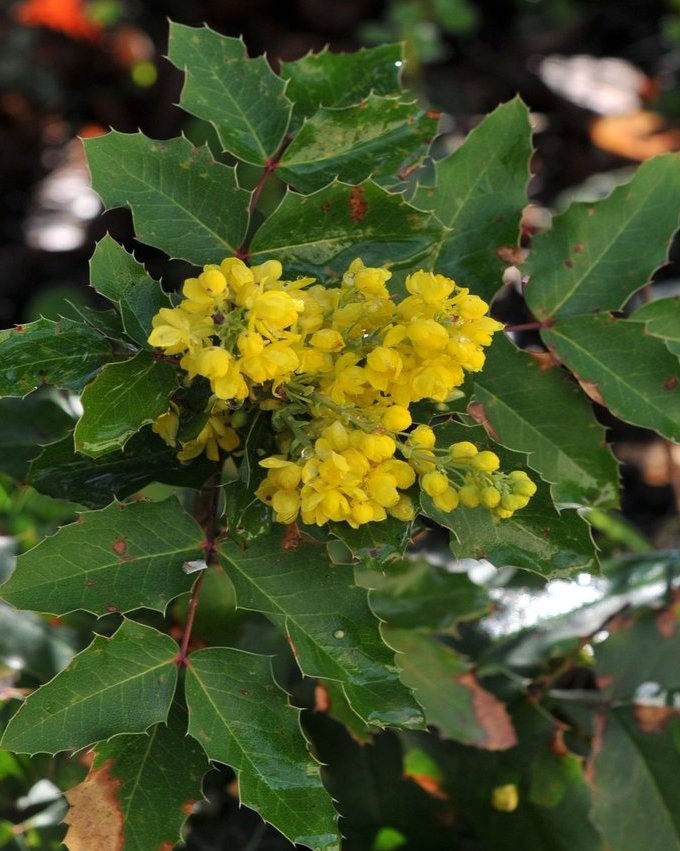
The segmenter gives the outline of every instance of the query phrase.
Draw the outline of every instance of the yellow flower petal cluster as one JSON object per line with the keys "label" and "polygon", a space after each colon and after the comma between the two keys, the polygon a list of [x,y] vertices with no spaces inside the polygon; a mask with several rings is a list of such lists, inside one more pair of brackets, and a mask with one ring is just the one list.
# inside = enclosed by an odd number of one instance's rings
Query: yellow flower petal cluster
{"label": "yellow flower petal cluster", "polygon": [[328,287],[310,278],[284,281],[282,264],[274,259],[252,267],[232,256],[184,281],[182,301],[174,308],[162,308],[154,318],[149,343],[177,362],[186,374],[185,385],[201,377],[209,386],[208,412],[199,433],[179,442],[180,416],[176,408],[161,416],[153,427],[170,446],[179,446],[178,458],[189,461],[203,452],[214,461],[237,448],[242,441],[232,422],[233,410],[269,412],[280,452],[259,462],[268,472],[255,494],[272,507],[277,522],[290,523],[300,518],[306,523],[346,522],[355,527],[394,516],[406,521],[414,517],[413,494],[419,489],[430,496],[439,510],[450,512],[460,505],[483,505],[502,519],[525,505],[536,488],[523,472],[501,473],[497,456],[465,442],[438,449],[434,431],[426,424],[414,424],[411,405],[422,400],[440,404],[458,396],[466,371],[478,371],[484,365],[484,350],[502,325],[488,316],[488,304],[443,275],[421,270],[405,278],[406,298],[395,300],[387,287],[392,272],[353,260],[337,286]]}

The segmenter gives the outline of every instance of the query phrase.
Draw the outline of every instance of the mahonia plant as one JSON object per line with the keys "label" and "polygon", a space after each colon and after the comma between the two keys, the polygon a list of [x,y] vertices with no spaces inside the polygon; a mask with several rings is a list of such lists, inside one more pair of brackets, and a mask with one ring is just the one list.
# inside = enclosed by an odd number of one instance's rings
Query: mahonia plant
{"label": "mahonia plant", "polygon": [[[75,627],[89,617],[96,636],[54,675],[17,683],[8,700],[1,748],[19,754],[89,752],[87,777],[68,792],[66,847],[147,851],[174,847],[211,763],[234,769],[240,799],[294,842],[319,851],[338,849],[350,814],[319,728],[328,715],[364,743],[382,729],[423,730],[480,750],[505,751],[528,741],[504,701],[523,686],[501,687],[450,643],[457,624],[491,610],[491,600],[471,579],[417,558],[419,539],[432,527],[451,530],[451,554],[554,576],[597,568],[589,522],[618,507],[618,471],[589,396],[622,419],[680,441],[677,301],[663,298],[635,308],[630,299],[664,260],[678,217],[680,162],[673,156],[651,159],[630,182],[596,204],[574,204],[528,247],[518,245],[532,152],[527,108],[517,99],[497,107],[454,152],[423,169],[438,120],[401,91],[402,48],[383,46],[347,55],[322,52],[271,69],[264,58],[248,59],[242,40],[171,24],[169,58],[186,76],[180,104],[211,145],[113,132],[85,143],[93,184],[107,208],[130,207],[137,239],[194,268],[179,294],[168,294],[134,257],[107,235],[97,246],[91,264],[92,287],[112,304],[105,310],[80,308],[80,319],[43,320],[0,332],[0,422],[12,422],[1,472],[77,509],[79,517],[22,554],[2,589],[3,611],[38,612]],[[488,766],[481,824],[523,817],[524,798],[500,760]],[[510,260],[522,266],[522,292],[532,321],[507,330],[488,314]],[[517,348],[513,331],[532,329],[551,362]],[[581,763],[574,758],[568,775],[578,807],[589,807]],[[459,824],[456,799],[427,782],[449,809],[431,824]],[[372,847],[405,838],[386,824]],[[407,765],[407,777],[431,776]]]}

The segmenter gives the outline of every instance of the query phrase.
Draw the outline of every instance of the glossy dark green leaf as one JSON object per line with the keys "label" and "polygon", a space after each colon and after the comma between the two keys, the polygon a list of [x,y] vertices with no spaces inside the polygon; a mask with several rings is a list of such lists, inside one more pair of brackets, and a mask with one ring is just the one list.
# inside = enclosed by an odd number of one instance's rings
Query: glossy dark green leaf
{"label": "glossy dark green leaf", "polygon": [[665,261],[672,236],[678,225],[677,197],[680,192],[680,163],[674,154],[653,158],[642,164],[631,181],[617,188],[605,200],[595,203],[575,203],[566,212],[555,218],[551,230],[535,238],[530,256],[522,269],[531,277],[524,296],[538,319],[573,316],[585,313],[620,309],[631,296],[650,279],[652,272]]}
{"label": "glossy dark green leaf", "polygon": [[502,248],[514,250],[518,242],[522,210],[527,203],[526,189],[529,178],[529,162],[532,150],[527,108],[518,98],[498,107],[470,134],[462,146],[447,157],[436,162],[436,182],[434,187],[420,187],[412,202],[421,209],[433,210],[445,227],[433,242],[427,263],[429,268],[454,278],[460,286],[468,287],[489,302],[502,283],[502,273],[506,265],[498,254]]}
{"label": "glossy dark green leaf", "polygon": [[307,193],[320,189],[337,178],[348,183],[358,183],[370,177],[390,185],[397,184],[419,165],[437,131],[437,120],[422,112],[415,103],[407,103],[396,97],[382,97],[371,94],[359,105],[338,109],[323,108],[306,121],[290,145],[286,148],[277,170],[277,175],[300,191]]}
{"label": "glossy dark green leaf", "polygon": [[40,386],[47,384],[76,391],[80,390],[112,356],[110,344],[105,338],[91,327],[80,322],[62,318],[56,322],[44,319],[12,329],[0,330],[0,344],[2,348],[4,367],[0,368],[0,396],[24,396]]}
{"label": "glossy dark green leaf", "polygon": [[633,709],[619,706],[601,714],[597,737],[593,750],[591,773],[593,789],[593,821],[601,829],[608,847],[620,851],[638,851],[642,848],[652,851],[678,851],[680,847],[680,791],[677,781],[677,765],[680,758],[680,724],[677,718],[670,717],[668,723],[656,732],[644,732],[636,722]]}
{"label": "glossy dark green leaf", "polygon": [[[472,509],[459,507],[449,515],[447,526],[453,530],[457,540],[452,539],[451,548],[458,558],[469,557],[488,560],[497,567],[512,566],[524,568],[546,576],[566,575],[572,572],[594,570],[597,566],[594,545],[587,525],[575,511],[566,509],[559,514],[553,506],[547,485],[538,481],[538,490],[526,507],[516,512],[511,518],[499,520],[483,507]],[[422,501],[425,512],[429,514],[430,498],[425,496]]]}
{"label": "glossy dark green leaf", "polygon": [[374,612],[391,627],[401,629],[449,631],[462,621],[477,618],[489,610],[491,603],[485,590],[472,582],[465,573],[453,573],[420,560],[393,560],[380,571],[359,566],[354,570],[359,584],[370,589],[369,602]]}
{"label": "glossy dark green leaf", "polygon": [[16,479],[23,479],[26,475],[31,460],[39,455],[45,445],[58,440],[70,432],[74,424],[74,413],[56,391],[40,391],[22,399],[12,397],[0,399],[0,473],[8,475]]}
{"label": "glossy dark green leaf", "polygon": [[354,710],[365,722],[379,726],[394,724],[412,726],[421,724],[422,718],[409,693],[400,683],[393,655],[380,636],[377,620],[368,607],[366,592],[354,586],[351,567],[333,566],[329,561],[323,542],[302,539],[297,546],[284,548],[283,532],[252,541],[245,550],[232,543],[223,543],[219,549],[222,562],[236,589],[237,605],[241,608],[265,613],[287,633],[301,669],[306,675],[340,681]]}
{"label": "glossy dark green leaf", "polygon": [[176,450],[169,447],[156,435],[148,429],[144,429],[129,440],[123,450],[111,452],[99,458],[93,458],[75,451],[71,436],[48,446],[30,465],[27,481],[41,493],[60,499],[70,500],[90,508],[104,508],[116,499],[122,500],[154,481],[190,488],[198,488],[215,472],[217,465],[202,456],[189,463],[181,463],[176,456]]}
{"label": "glossy dark green leaf", "polygon": [[161,502],[140,502],[112,505],[100,511],[84,512],[77,522],[64,527],[18,558],[16,572],[2,588],[2,597],[18,608],[29,608],[54,614],[63,614],[82,608],[97,614],[146,607],[164,611],[169,600],[190,588],[194,579],[182,570],[184,562],[201,558],[204,533],[198,524],[181,507],[174,498]]}
{"label": "glossy dark green leaf", "polygon": [[152,329],[151,319],[162,307],[170,307],[169,297],[163,291],[159,283],[151,278],[140,263],[120,245],[107,234],[97,244],[90,262],[91,285],[118,307],[125,331],[130,338],[140,345],[148,347],[147,339]]}
{"label": "glossy dark green leaf", "polygon": [[130,360],[108,364],[85,389],[81,398],[83,413],[76,426],[74,434],[76,450],[95,457],[120,449],[132,435],[167,411],[170,397],[179,384],[179,373],[174,365],[160,361],[149,352],[140,352]]}
{"label": "glossy dark green leaf", "polygon": [[370,180],[358,186],[335,183],[311,195],[304,196],[289,191],[278,207],[254,235],[251,247],[252,259],[259,261],[271,257],[280,259],[288,273],[340,276],[355,257],[361,257],[368,266],[415,265],[441,232],[441,227],[430,214],[415,210],[398,195],[388,193]]}
{"label": "glossy dark green leaf", "polygon": [[85,305],[79,305],[73,307],[87,324],[104,336],[117,341],[125,341],[126,333],[120,315],[113,309],[98,310]]}
{"label": "glossy dark green leaf", "polygon": [[384,564],[393,557],[402,555],[408,543],[412,525],[388,516],[384,521],[365,524],[354,530],[348,523],[330,523],[329,527],[333,535],[345,544],[349,552],[348,560],[342,563],[353,563],[357,560],[371,562],[378,564]]}
{"label": "glossy dark green leaf", "polygon": [[246,49],[242,40],[221,35],[207,27],[193,28],[171,23],[170,27],[169,60],[186,73],[185,82],[179,104],[188,112],[213,124],[224,149],[239,158],[256,165],[264,165],[277,150],[287,129],[291,111],[291,104],[284,94],[285,82],[272,71],[264,57],[247,58]]}
{"label": "glossy dark green leaf", "polygon": [[186,680],[187,700],[190,715],[189,732],[200,742],[209,758],[231,766],[237,773],[241,801],[258,812],[292,841],[319,851],[339,851],[339,837],[331,799],[321,783],[319,765],[308,752],[299,721],[299,712],[290,707],[287,697],[273,680],[270,660],[265,657],[225,647],[212,647],[191,654]]}
{"label": "glossy dark green leaf", "polygon": [[97,635],[92,644],[76,656],[68,667],[47,684],[29,696],[7,726],[1,742],[2,747],[18,753],[54,753],[65,750],[74,751],[121,733],[142,733],[152,725],[166,720],[177,680],[177,645],[172,639],[152,628],[125,620],[110,640]]}
{"label": "glossy dark green leaf", "polygon": [[149,139],[141,134],[124,134],[113,131],[106,135],[86,141],[86,152],[94,187],[108,209],[128,205],[132,210],[136,234],[141,241],[160,249],[170,256],[180,258],[197,265],[217,262],[234,253],[243,240],[247,227],[249,194],[238,187],[234,168],[215,162],[207,146],[196,148],[184,137],[161,141]]}
{"label": "glossy dark green leaf", "polygon": [[680,296],[656,299],[638,308],[630,317],[633,320],[645,322],[647,333],[655,337],[659,337],[665,341],[667,346],[672,353],[680,356]]}
{"label": "glossy dark green leaf", "polygon": [[644,327],[641,323],[624,320],[615,320],[608,315],[572,316],[541,332],[545,342],[581,381],[594,388],[608,408],[621,419],[656,431],[672,440],[680,441],[680,365],[677,358],[671,354],[661,340],[644,334]]}
{"label": "glossy dark green leaf", "polygon": [[[497,441],[509,448],[527,453],[529,465],[551,484],[553,498],[557,504],[614,507],[618,504],[618,474],[616,461],[605,443],[605,430],[594,418],[591,404],[560,369],[542,370],[528,353],[518,351],[504,336],[498,335],[489,350],[483,371],[475,376],[473,401],[483,404],[483,413]],[[565,410],[569,412],[569,428],[564,427]]]}
{"label": "glossy dark green leaf", "polygon": [[428,725],[436,726],[443,737],[491,750],[502,750],[514,746],[518,741],[504,704],[478,683],[467,662],[450,647],[439,641],[436,636],[422,634],[410,629],[386,629],[386,639],[396,650],[402,681],[413,690],[419,703],[423,707]]}
{"label": "glossy dark green leaf", "polygon": [[[181,827],[194,803],[202,798],[201,781],[209,766],[203,750],[195,740],[187,735],[187,712],[176,704],[171,710],[166,724],[157,724],[144,735],[128,735],[118,736],[95,747],[95,758],[89,775],[81,786],[86,787],[99,782],[111,791],[111,795],[103,797],[122,819],[124,847],[130,851],[145,851],[174,845],[179,839]],[[68,793],[69,801],[82,800],[83,804],[88,803],[85,796],[77,796],[77,787]],[[107,814],[105,809],[100,814],[103,819]]]}
{"label": "glossy dark green leaf", "polygon": [[316,54],[309,54],[295,61],[281,63],[281,76],[288,81],[286,94],[294,104],[294,120],[311,116],[321,107],[343,107],[356,104],[373,92],[378,95],[396,95],[400,89],[399,79],[403,62],[403,47],[399,44],[389,44],[371,48],[365,48],[352,53],[332,53],[326,50]]}

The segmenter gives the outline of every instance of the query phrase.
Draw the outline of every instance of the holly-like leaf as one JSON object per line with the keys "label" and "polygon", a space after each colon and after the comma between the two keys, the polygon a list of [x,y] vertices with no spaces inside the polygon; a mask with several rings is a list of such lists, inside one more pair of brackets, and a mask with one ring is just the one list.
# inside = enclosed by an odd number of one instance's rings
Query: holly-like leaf
{"label": "holly-like leaf", "polygon": [[471,581],[465,573],[451,573],[424,560],[393,560],[384,572],[359,566],[355,570],[358,584],[370,589],[369,602],[374,612],[392,628],[431,631],[449,631],[462,621],[479,617],[490,609],[490,600],[485,590]]}
{"label": "holly-like leaf", "polygon": [[388,517],[383,521],[364,524],[355,530],[349,524],[340,522],[329,524],[330,532],[347,546],[348,558],[342,563],[353,563],[357,560],[383,565],[393,557],[402,555],[409,541],[411,530],[411,525],[392,517]]}
{"label": "holly-like leaf", "polygon": [[617,416],[626,421],[658,432],[671,440],[680,441],[680,371],[678,359],[670,353],[662,341],[643,333],[644,327],[640,322],[613,319],[610,315],[573,316],[541,331],[546,343],[583,383]]}
{"label": "holly-like leaf", "polygon": [[349,183],[359,183],[370,176],[393,185],[405,179],[408,174],[418,166],[437,130],[437,117],[422,112],[415,103],[406,103],[399,98],[372,95],[358,105],[339,109],[322,108],[304,124],[282,157],[277,170],[278,176],[302,192],[312,192],[325,186],[336,178]]}
{"label": "holly-like leaf", "polygon": [[76,450],[92,456],[97,457],[121,448],[132,435],[167,411],[169,399],[178,384],[178,371],[173,365],[158,360],[150,353],[141,351],[130,360],[106,365],[93,382],[86,387],[81,398],[83,413],[74,432]]}
{"label": "holly-like leaf", "polygon": [[307,675],[341,682],[352,707],[366,723],[382,726],[393,724],[415,726],[422,724],[422,718],[409,693],[400,682],[392,653],[383,642],[378,629],[378,622],[368,606],[365,591],[354,586],[350,567],[330,565],[324,543],[302,539],[295,548],[285,549],[281,535],[273,533],[267,537],[251,542],[246,550],[226,541],[220,546],[220,555],[224,566],[235,587],[238,607],[264,613],[286,632],[301,670]]}
{"label": "holly-like leaf", "polygon": [[657,299],[641,306],[630,316],[632,320],[645,322],[647,334],[663,339],[671,352],[676,355],[680,355],[680,295],[668,298]]}
{"label": "holly-like leaf", "polygon": [[[545,576],[565,575],[577,571],[587,571],[596,569],[596,559],[593,542],[587,525],[575,511],[565,509],[559,515],[552,504],[547,485],[538,481],[538,490],[526,507],[516,512],[510,519],[498,520],[488,510],[481,507],[473,509],[459,507],[448,515],[446,525],[454,531],[457,541],[452,538],[451,549],[458,558],[487,559],[496,566],[513,566],[528,569]],[[435,519],[430,497],[423,495],[421,502],[424,512]]]}
{"label": "holly-like leaf", "polygon": [[44,319],[12,329],[0,330],[0,344],[3,354],[4,367],[0,369],[0,396],[23,396],[43,385],[48,384],[78,392],[112,356],[110,344],[103,336],[91,327],[80,322],[63,318],[56,322]]}
{"label": "holly-like leaf", "polygon": [[171,638],[150,627],[126,620],[110,639],[99,636],[84,650],[75,657],[68,667],[48,683],[29,696],[8,724],[0,744],[3,748],[20,753],[54,753],[65,750],[74,751],[122,733],[141,733],[167,718],[177,679],[177,645]]}
{"label": "holly-like leaf", "polygon": [[110,309],[98,310],[85,305],[73,305],[74,310],[78,313],[87,324],[104,336],[112,340],[126,342],[127,335],[120,316],[116,310]]}
{"label": "holly-like leaf", "polygon": [[16,571],[2,589],[3,598],[18,608],[27,608],[60,615],[80,608],[101,615],[111,611],[128,611],[141,607],[164,611],[170,599],[189,589],[194,579],[181,570],[184,563],[202,557],[201,545],[204,536],[200,527],[181,507],[175,499],[155,503],[143,502],[112,505],[100,511],[84,512],[78,522],[66,526],[18,558]]}
{"label": "holly-like leaf", "polygon": [[680,754],[678,733],[680,726],[677,718],[669,717],[665,729],[654,732],[644,732],[636,723],[633,710],[627,707],[616,707],[600,715],[593,751],[590,776],[593,787],[593,821],[601,829],[608,847],[620,851],[638,851],[642,847],[654,851],[680,851],[680,793],[678,789],[676,768]]}
{"label": "holly-like leaf", "polygon": [[257,231],[251,245],[251,256],[259,262],[268,257],[277,257],[289,272],[302,275],[341,274],[355,257],[361,257],[367,266],[415,264],[441,232],[441,227],[430,214],[415,210],[398,195],[387,192],[369,180],[357,186],[335,183],[306,197],[289,191],[279,206]]}
{"label": "holly-like leaf", "polygon": [[398,650],[397,660],[400,668],[402,681],[412,689],[424,710],[428,724],[436,726],[444,737],[491,750],[503,750],[518,744],[511,720],[503,703],[478,683],[468,664],[450,647],[442,643],[434,635],[424,635],[412,630],[403,629],[386,631],[387,640]]}
{"label": "holly-like leaf", "polygon": [[190,716],[189,731],[202,745],[209,759],[230,765],[238,774],[240,800],[255,810],[291,840],[319,851],[339,851],[339,836],[330,797],[321,782],[318,763],[309,755],[300,727],[299,713],[287,703],[287,698],[274,682],[269,658],[226,647],[215,647],[197,651],[191,655],[186,680],[186,693]]}
{"label": "holly-like leaf", "polygon": [[95,748],[95,759],[85,780],[65,794],[71,808],[65,820],[70,827],[64,842],[67,847],[113,848],[117,845],[131,851],[142,851],[173,846],[179,839],[180,829],[195,802],[201,798],[201,781],[209,766],[202,749],[195,740],[186,735],[187,711],[176,705],[171,709],[167,724],[159,724],[151,728],[146,735],[129,735],[117,736]]}
{"label": "holly-like leaf", "polygon": [[129,440],[123,450],[110,452],[99,458],[93,458],[75,451],[72,436],[47,446],[30,465],[27,482],[44,494],[60,499],[69,500],[90,508],[103,508],[115,500],[122,500],[154,481],[190,488],[198,488],[215,472],[216,464],[203,456],[188,464],[180,462],[176,456],[176,450],[167,446],[159,437],[148,429],[144,429]]}
{"label": "holly-like leaf", "polygon": [[678,225],[677,197],[680,192],[680,163],[674,153],[651,159],[641,165],[631,181],[617,188],[605,199],[596,203],[575,203],[566,212],[555,218],[551,230],[535,238],[531,254],[523,268],[531,279],[524,293],[528,304],[538,319],[574,316],[598,310],[619,310],[636,290],[647,282],[655,268],[665,262],[671,238]]}
{"label": "holly-like leaf", "polygon": [[108,209],[128,205],[132,211],[136,235],[141,241],[160,249],[170,256],[183,259],[200,266],[217,262],[234,253],[243,240],[247,227],[249,194],[238,187],[234,168],[215,162],[207,146],[196,148],[184,137],[161,141],[149,139],[141,134],[124,134],[113,131],[106,135],[86,140],[85,147],[94,187]]}
{"label": "holly-like leaf", "polygon": [[445,227],[433,242],[427,263],[429,268],[454,278],[460,286],[467,287],[489,302],[502,283],[502,272],[506,265],[499,254],[505,249],[515,250],[518,242],[522,209],[527,204],[526,189],[529,178],[529,161],[532,154],[531,137],[527,108],[518,98],[498,107],[469,135],[464,144],[450,155],[436,163],[436,184],[432,187],[420,187],[413,200],[414,205],[426,210],[433,210]]}
{"label": "holly-like leaf", "polygon": [[264,57],[248,59],[243,40],[224,36],[206,27],[194,28],[171,23],[168,59],[186,74],[179,104],[188,112],[213,124],[224,150],[247,162],[262,166],[276,152],[287,130],[292,106],[284,94],[285,82],[272,71]]}
{"label": "holly-like leaf", "polygon": [[22,399],[11,397],[0,399],[0,473],[8,475],[18,480],[25,477],[30,461],[42,452],[43,446],[63,438],[72,429],[74,422],[74,414],[56,391],[40,391]]}
{"label": "holly-like leaf", "polygon": [[147,339],[152,329],[151,318],[162,308],[171,306],[169,297],[163,291],[159,283],[151,278],[140,263],[111,237],[107,234],[97,244],[90,262],[91,285],[118,307],[125,331],[130,338],[140,345],[148,347]]}
{"label": "holly-like leaf", "polygon": [[403,64],[403,47],[399,44],[390,44],[371,48],[365,48],[350,54],[332,53],[326,50],[316,54],[309,54],[295,61],[281,63],[281,76],[288,81],[286,92],[289,98],[294,104],[294,120],[299,121],[316,113],[320,106],[329,107],[343,107],[356,104],[373,92],[377,95],[394,95],[400,92],[400,75]]}
{"label": "holly-like leaf", "polygon": [[[529,465],[550,483],[553,499],[557,504],[614,507],[618,504],[618,487],[617,464],[606,444],[604,428],[595,420],[591,404],[560,369],[542,370],[528,353],[518,351],[505,337],[496,338],[489,350],[483,371],[475,376],[473,401],[481,403],[486,424],[493,432],[494,439],[510,449],[527,453]],[[564,429],[564,411],[568,412],[570,428]]]}

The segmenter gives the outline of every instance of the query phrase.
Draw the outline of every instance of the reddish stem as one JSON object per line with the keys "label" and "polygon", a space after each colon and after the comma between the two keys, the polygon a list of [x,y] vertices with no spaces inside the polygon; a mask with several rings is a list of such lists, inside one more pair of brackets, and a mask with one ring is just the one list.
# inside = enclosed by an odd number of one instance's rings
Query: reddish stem
{"label": "reddish stem", "polygon": [[195,615],[199,600],[201,587],[205,574],[205,570],[203,570],[195,583],[188,611],[184,634],[178,655],[174,660],[178,667],[181,665],[188,667],[188,648],[191,637]]}
{"label": "reddish stem", "polygon": [[548,327],[552,327],[553,321],[549,319],[539,321],[535,321],[517,324],[507,324],[504,329],[507,332],[514,332],[536,330]]}

